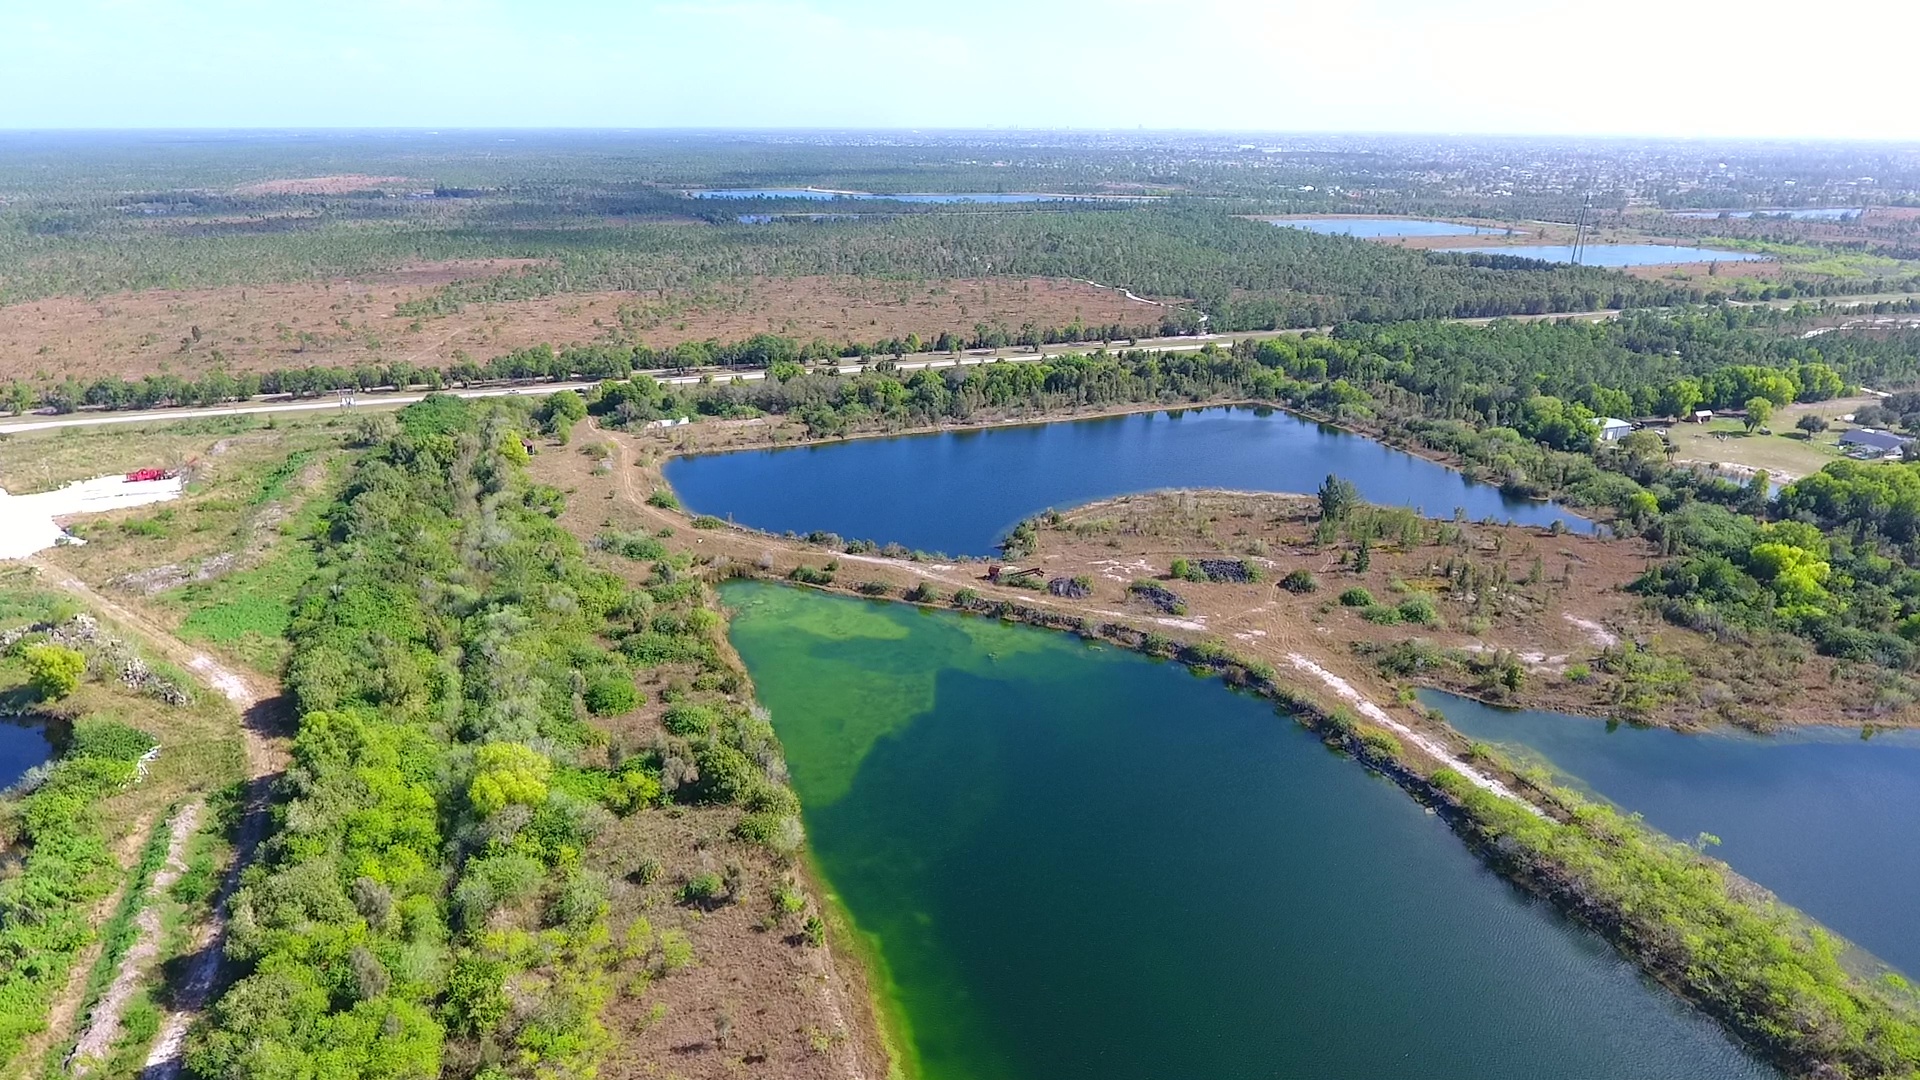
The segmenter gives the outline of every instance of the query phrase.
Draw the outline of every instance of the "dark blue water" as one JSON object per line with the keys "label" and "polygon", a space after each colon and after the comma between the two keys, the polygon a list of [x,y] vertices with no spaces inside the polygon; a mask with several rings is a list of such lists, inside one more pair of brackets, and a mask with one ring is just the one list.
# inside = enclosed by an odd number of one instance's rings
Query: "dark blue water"
{"label": "dark blue water", "polygon": [[1672,211],[1671,216],[1680,218],[1703,219],[1715,219],[1723,217],[1734,219],[1743,219],[1757,216],[1786,217],[1797,220],[1843,220],[1856,217],[1863,213],[1862,207],[1843,208],[1807,208],[1783,209]]}
{"label": "dark blue water", "polygon": [[21,779],[29,769],[52,760],[55,749],[46,729],[43,725],[0,720],[0,790],[10,787]]}
{"label": "dark blue water", "polygon": [[757,188],[753,189],[713,189],[687,192],[690,197],[704,199],[800,199],[820,201],[845,200],[873,201],[878,200],[909,203],[938,204],[959,203],[1004,204],[1055,201],[1099,201],[1100,197],[1037,193],[890,193],[838,192],[807,188]]}
{"label": "dark blue water", "polygon": [[1723,841],[1714,853],[1736,869],[1907,974],[1920,974],[1920,770],[1920,733],[1885,733],[1863,741],[1857,732],[1813,730],[1766,737],[1737,733],[1683,734],[1664,729],[1613,727],[1603,720],[1543,712],[1496,709],[1453,695],[1422,691],[1420,698],[1470,738],[1523,747],[1624,810],[1642,813],[1652,826],[1679,839],[1709,832]]}
{"label": "dark blue water", "polygon": [[1329,235],[1348,235],[1361,238],[1475,235],[1510,235],[1512,231],[1504,228],[1472,225],[1434,219],[1333,217],[1329,218],[1295,218],[1274,220],[1272,224],[1283,227],[1298,228]]}
{"label": "dark blue water", "polygon": [[1018,521],[1049,508],[1064,508],[1119,494],[1182,487],[1313,493],[1331,472],[1349,480],[1372,503],[1411,506],[1431,516],[1447,517],[1462,507],[1470,519],[1492,518],[1542,526],[1557,520],[1582,531],[1591,526],[1555,504],[1509,499],[1494,487],[1471,483],[1451,469],[1364,438],[1269,409],[1214,407],[1106,418],[673,458],[665,467],[665,476],[689,509],[771,532],[825,531],[929,552],[987,555]]}
{"label": "dark blue water", "polygon": [[[1582,265],[1600,267],[1620,267],[1717,261],[1730,262],[1768,260],[1768,256],[1753,253],[1661,244],[1594,244],[1583,247],[1580,260]],[[1519,245],[1511,246],[1446,248],[1447,253],[1480,253],[1564,263],[1572,263],[1572,247],[1567,245]]]}

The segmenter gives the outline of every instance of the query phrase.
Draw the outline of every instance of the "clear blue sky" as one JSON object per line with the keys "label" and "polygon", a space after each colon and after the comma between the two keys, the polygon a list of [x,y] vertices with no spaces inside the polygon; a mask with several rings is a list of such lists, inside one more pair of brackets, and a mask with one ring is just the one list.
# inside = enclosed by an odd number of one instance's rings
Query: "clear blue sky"
{"label": "clear blue sky", "polygon": [[1111,127],[1757,136],[1920,139],[1911,75],[1920,14],[1916,0],[1874,0],[1828,8],[1763,0],[1018,0],[930,4],[913,0],[331,0],[0,0],[0,127],[783,127]]}

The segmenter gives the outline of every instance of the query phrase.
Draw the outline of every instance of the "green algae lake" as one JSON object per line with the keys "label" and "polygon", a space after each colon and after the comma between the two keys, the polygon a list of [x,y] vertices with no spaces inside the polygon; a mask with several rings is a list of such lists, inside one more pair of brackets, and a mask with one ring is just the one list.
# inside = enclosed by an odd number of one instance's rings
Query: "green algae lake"
{"label": "green algae lake", "polygon": [[1236,693],[1183,667],[1065,635],[987,619],[742,581],[724,586],[732,637],[783,742],[819,872],[866,942],[910,1067],[926,1080],[1012,1080],[1421,1076],[1425,1080],[1701,1080],[1777,1076],[1711,1022],[1644,978],[1605,943],[1496,877],[1436,818],[1394,785],[1330,750],[1262,698]]}

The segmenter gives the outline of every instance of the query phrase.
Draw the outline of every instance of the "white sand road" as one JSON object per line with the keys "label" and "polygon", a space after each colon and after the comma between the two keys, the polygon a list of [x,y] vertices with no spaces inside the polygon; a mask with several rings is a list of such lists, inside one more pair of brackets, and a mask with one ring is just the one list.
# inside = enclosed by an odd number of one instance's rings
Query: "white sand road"
{"label": "white sand road", "polygon": [[0,559],[20,559],[62,542],[80,543],[65,532],[56,519],[150,504],[175,499],[181,494],[183,483],[179,477],[144,481],[127,481],[123,475],[114,474],[76,482],[51,492],[13,496],[0,489]]}

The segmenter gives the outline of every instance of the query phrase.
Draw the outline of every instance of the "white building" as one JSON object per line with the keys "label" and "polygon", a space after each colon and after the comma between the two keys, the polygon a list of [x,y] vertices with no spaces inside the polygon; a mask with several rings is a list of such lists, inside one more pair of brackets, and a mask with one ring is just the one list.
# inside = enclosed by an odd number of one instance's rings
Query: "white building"
{"label": "white building", "polygon": [[1633,425],[1627,421],[1610,417],[1597,417],[1592,421],[1599,430],[1599,437],[1602,442],[1616,442],[1634,430]]}

